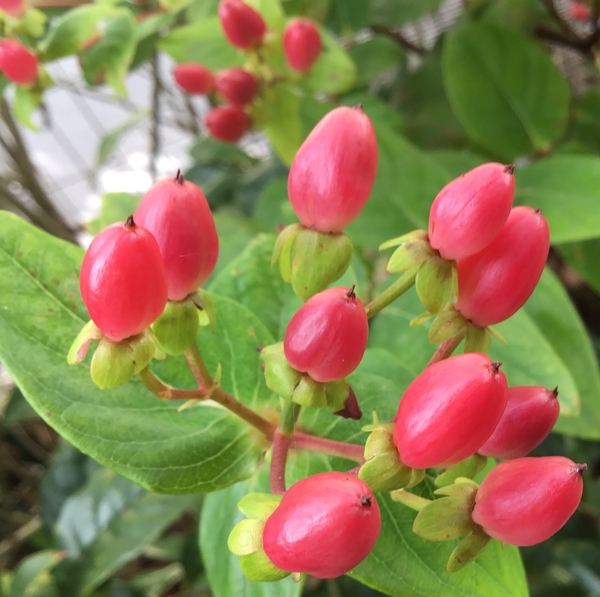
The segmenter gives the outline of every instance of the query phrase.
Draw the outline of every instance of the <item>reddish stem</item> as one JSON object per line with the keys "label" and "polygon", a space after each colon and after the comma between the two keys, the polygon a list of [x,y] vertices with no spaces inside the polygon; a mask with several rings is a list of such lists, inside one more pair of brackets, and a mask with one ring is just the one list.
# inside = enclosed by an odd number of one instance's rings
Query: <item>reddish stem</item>
{"label": "reddish stem", "polygon": [[280,495],[284,494],[286,490],[285,477],[285,472],[287,460],[287,456],[289,448],[292,443],[292,437],[282,433],[280,429],[276,429],[273,441],[270,469],[270,489],[271,493]]}
{"label": "reddish stem", "polygon": [[313,451],[329,455],[349,459],[361,463],[365,463],[364,454],[364,446],[331,440],[299,432],[295,432],[291,447],[294,449]]}
{"label": "reddish stem", "polygon": [[454,351],[458,346],[464,337],[461,333],[455,336],[441,343],[431,358],[427,365],[428,366],[450,357]]}

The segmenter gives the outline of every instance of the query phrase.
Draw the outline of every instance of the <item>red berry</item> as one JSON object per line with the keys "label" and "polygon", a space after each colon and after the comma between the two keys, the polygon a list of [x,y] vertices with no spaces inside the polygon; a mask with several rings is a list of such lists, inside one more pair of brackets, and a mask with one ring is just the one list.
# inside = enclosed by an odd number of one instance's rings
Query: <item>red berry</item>
{"label": "red berry", "polygon": [[544,541],[560,530],[575,511],[581,499],[583,488],[582,472],[586,470],[586,465],[576,464],[567,458],[559,456],[536,458],[520,458],[502,463],[492,470],[483,481],[476,495],[476,501],[472,516],[473,521],[480,525],[488,535],[503,542],[519,546],[529,546]]}
{"label": "red berry", "polygon": [[339,232],[359,215],[370,194],[376,177],[378,158],[377,142],[371,121],[360,106],[354,108],[340,107],[328,113],[316,126],[299,149],[292,163],[288,181],[288,193],[293,209],[303,225],[325,233]]}
{"label": "red berry", "polygon": [[210,70],[201,64],[187,63],[176,66],[173,72],[174,80],[182,90],[189,94],[195,94],[204,95],[210,93],[214,86],[214,77]]}
{"label": "red berry", "polygon": [[168,298],[173,301],[180,301],[199,287],[211,274],[217,261],[219,250],[219,242],[213,218],[207,201],[201,189],[191,182],[184,181],[178,172],[178,177],[165,179],[155,183],[142,199],[135,213],[135,221],[153,234],[158,244],[165,265],[168,285]]}
{"label": "red berry", "polygon": [[167,281],[165,269],[157,242],[150,232],[134,224],[134,220],[131,216],[126,223],[116,223],[104,229],[95,237],[86,253],[82,264],[80,278],[80,291],[91,318],[103,334],[112,341],[119,341],[140,333],[161,315],[167,301]]}
{"label": "red berry", "polygon": [[481,251],[497,237],[508,218],[514,198],[514,167],[495,163],[488,163],[475,168],[446,185],[435,198],[431,208],[429,222],[429,238],[431,246],[439,251],[442,258],[450,260],[463,258]]}
{"label": "red berry", "polygon": [[557,398],[558,390],[551,391],[541,386],[516,386],[508,389],[506,408],[496,428],[489,439],[478,451],[481,454],[501,459],[511,459],[525,456],[536,447],[548,436],[557,420],[560,408]]}
{"label": "red berry", "polygon": [[262,16],[253,8],[240,0],[221,0],[219,6],[218,13],[222,28],[225,35],[230,44],[237,48],[244,50],[250,50],[261,44],[266,30],[266,25]]}
{"label": "red berry", "polygon": [[321,292],[312,297],[295,313],[287,327],[284,342],[284,351],[287,361],[294,369],[307,373],[316,381],[325,383],[343,378],[353,372],[361,361],[365,350],[368,336],[368,321],[363,305],[354,293],[353,289],[334,287]]}
{"label": "red berry", "polygon": [[279,505],[266,522],[263,534],[263,549],[274,565],[285,571],[308,573],[318,578],[334,578],[345,574],[364,560],[374,547],[381,529],[380,511],[374,496],[367,484],[355,476],[337,472],[325,472],[306,478],[294,484],[285,493]]}
{"label": "red berry", "polygon": [[518,207],[512,209],[506,224],[497,238],[482,251],[457,262],[458,282],[458,300],[455,305],[465,318],[482,327],[495,324],[508,319],[525,303],[535,288],[542,274],[549,251],[549,231],[547,222],[540,212],[528,207]]}
{"label": "red berry", "polygon": [[38,75],[38,64],[36,56],[19,42],[13,39],[0,40],[0,69],[8,79],[20,85],[31,85],[36,79]]}
{"label": "red berry", "polygon": [[469,353],[449,358],[429,366],[409,385],[400,402],[394,430],[394,441],[403,463],[411,467],[420,469],[453,465],[475,453],[489,437],[498,423],[506,405],[507,382],[497,363],[492,363],[488,357],[479,353]]}
{"label": "red berry", "polygon": [[238,106],[226,106],[213,109],[206,114],[204,123],[210,135],[221,141],[229,143],[235,143],[240,140],[250,127],[251,121],[249,116]]}
{"label": "red berry", "polygon": [[569,13],[572,18],[577,21],[588,21],[591,17],[591,8],[582,2],[574,0],[571,3],[569,7]]}
{"label": "red berry", "polygon": [[0,10],[16,18],[20,18],[25,12],[26,8],[24,0],[0,0]]}
{"label": "red berry", "polygon": [[257,87],[255,78],[251,73],[239,68],[231,68],[217,74],[215,81],[215,86],[218,92],[228,101],[234,105],[242,106],[252,103],[256,95]]}
{"label": "red berry", "polygon": [[285,54],[288,62],[292,69],[301,72],[308,72],[321,53],[322,47],[321,39],[319,31],[311,21],[307,19],[298,18],[291,21],[286,28],[283,37],[283,45]]}

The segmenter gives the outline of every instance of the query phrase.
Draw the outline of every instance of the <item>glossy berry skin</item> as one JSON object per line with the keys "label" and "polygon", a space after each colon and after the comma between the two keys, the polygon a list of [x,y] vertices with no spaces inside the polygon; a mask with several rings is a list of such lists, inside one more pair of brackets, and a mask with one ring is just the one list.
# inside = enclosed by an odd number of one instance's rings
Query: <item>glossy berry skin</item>
{"label": "glossy berry skin", "polygon": [[293,208],[302,225],[326,233],[339,232],[360,214],[371,192],[377,171],[378,153],[375,134],[371,121],[363,112],[361,107],[339,107],[328,113],[316,126],[299,149],[292,163],[288,180],[288,194]]}
{"label": "glossy berry skin", "polygon": [[367,484],[355,476],[337,472],[327,472],[308,477],[292,485],[285,493],[279,505],[266,522],[263,534],[263,549],[274,565],[283,570],[293,572],[306,572],[318,578],[334,578],[345,574],[364,560],[374,547],[381,529],[380,511],[376,500]]}
{"label": "glossy berry skin", "polygon": [[31,85],[37,79],[38,73],[38,62],[36,56],[19,42],[13,39],[0,40],[0,71],[10,80],[20,85]]}
{"label": "glossy berry skin", "polygon": [[343,378],[353,372],[361,361],[365,350],[368,336],[368,321],[364,307],[353,291],[342,287],[334,287],[321,292],[313,296],[294,314],[287,328],[284,340],[284,351],[287,361],[294,369],[307,373],[316,381],[325,383]]}
{"label": "glossy berry skin", "polygon": [[257,89],[256,80],[252,74],[240,68],[231,68],[217,74],[215,78],[215,86],[217,91],[229,102],[233,105],[242,106],[252,103],[256,95]]}
{"label": "glossy berry skin", "polygon": [[507,319],[523,306],[535,288],[542,274],[548,255],[550,242],[548,224],[540,212],[528,207],[517,207],[512,209],[506,224],[497,238],[482,251],[457,262],[458,284],[458,299],[455,306],[465,318],[482,327],[495,324]]}
{"label": "glossy berry skin", "polygon": [[261,44],[266,30],[266,25],[262,16],[253,8],[240,0],[222,0],[219,5],[218,14],[220,21],[225,36],[231,45],[242,50],[249,50],[253,49]]}
{"label": "glossy berry skin", "polygon": [[219,140],[228,143],[235,143],[240,140],[250,127],[251,121],[249,116],[238,106],[217,107],[206,114],[204,123],[210,135]]}
{"label": "glossy berry skin", "polygon": [[0,10],[16,18],[20,18],[24,14],[26,10],[25,2],[22,0],[0,0]]}
{"label": "glossy berry skin", "polygon": [[212,214],[204,194],[196,185],[178,176],[156,182],[142,199],[135,213],[135,221],[153,234],[158,244],[165,265],[168,284],[168,299],[174,301],[180,301],[200,287],[213,271],[217,261],[219,250],[219,242]]}
{"label": "glossy berry skin", "polygon": [[116,223],[104,229],[95,237],[86,253],[82,264],[80,276],[80,291],[91,318],[103,334],[112,341],[119,341],[140,333],[160,316],[167,302],[167,281],[165,269],[157,242],[149,231],[134,224],[131,217],[127,223]]}
{"label": "glossy berry skin", "polygon": [[297,18],[291,21],[285,29],[283,37],[283,46],[287,61],[293,70],[303,73],[309,71],[319,56],[322,50],[322,45],[320,33],[314,24],[308,19]]}
{"label": "glossy berry skin", "polygon": [[541,443],[550,433],[559,416],[560,406],[557,398],[558,394],[557,390],[552,391],[542,386],[517,386],[508,389],[506,408],[495,430],[483,446],[477,451],[481,454],[499,459],[513,459],[525,456]]}
{"label": "glossy berry skin", "polygon": [[497,237],[508,218],[514,199],[514,168],[497,163],[487,163],[474,169],[447,184],[436,197],[431,208],[429,220],[429,238],[431,246],[438,251],[445,260],[460,259],[481,251]]}
{"label": "glossy berry skin", "polygon": [[429,366],[409,385],[400,402],[394,430],[394,442],[405,465],[419,469],[448,466],[459,462],[475,453],[489,437],[498,423],[506,406],[507,383],[504,375],[487,356],[479,353],[467,353],[446,359]]}
{"label": "glossy berry skin", "polygon": [[211,71],[201,64],[189,63],[177,65],[173,72],[174,79],[178,86],[185,92],[189,94],[193,94],[204,95],[210,93],[214,87],[214,77]]}
{"label": "glossy berry skin", "polygon": [[586,470],[586,465],[579,465],[564,457],[557,456],[534,458],[521,458],[501,463],[486,476],[477,492],[472,518],[474,522],[480,525],[488,535],[503,542],[518,546],[530,546],[544,541],[560,530],[575,511],[581,499],[583,488],[582,472]]}

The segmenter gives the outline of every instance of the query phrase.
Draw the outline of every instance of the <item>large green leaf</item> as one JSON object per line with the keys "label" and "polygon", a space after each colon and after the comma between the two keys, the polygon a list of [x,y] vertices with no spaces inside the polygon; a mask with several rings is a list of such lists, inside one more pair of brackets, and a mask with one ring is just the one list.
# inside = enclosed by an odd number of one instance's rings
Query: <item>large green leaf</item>
{"label": "large green leaf", "polygon": [[484,24],[469,23],[451,32],[446,39],[443,58],[443,67],[446,90],[455,114],[473,139],[495,155],[507,161],[539,151],[548,151],[564,132],[568,116],[570,94],[568,85],[546,52],[524,35]]}
{"label": "large green leaf", "polygon": [[413,0],[370,0],[369,4],[370,10],[370,22],[374,24],[379,24],[387,26],[399,26],[409,21],[413,21],[433,12],[440,6],[442,0],[420,0],[418,3]]}
{"label": "large green leaf", "polygon": [[600,262],[600,239],[591,239],[593,240],[561,244],[556,248],[565,261],[584,278],[587,283],[598,293],[600,293],[600,269],[598,265]]}
{"label": "large green leaf", "polygon": [[280,32],[283,31],[285,23],[285,15],[283,9],[279,0],[248,0],[248,3],[254,7],[262,16],[270,29]]}
{"label": "large green leaf", "polygon": [[391,39],[380,35],[377,35],[372,38],[361,43],[357,43],[352,46],[349,51],[350,56],[356,64],[357,70],[357,86],[363,87],[367,87],[375,78],[394,66],[398,67],[404,59],[405,55],[403,51],[399,45]]}

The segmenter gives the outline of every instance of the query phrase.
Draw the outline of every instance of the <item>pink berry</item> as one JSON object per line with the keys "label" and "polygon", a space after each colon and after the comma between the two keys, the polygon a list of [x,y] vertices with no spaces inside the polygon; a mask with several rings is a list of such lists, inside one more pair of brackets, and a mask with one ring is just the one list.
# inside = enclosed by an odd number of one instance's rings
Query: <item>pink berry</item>
{"label": "pink berry", "polygon": [[283,37],[283,44],[284,50],[288,64],[295,70],[299,72],[306,72],[310,70],[314,63],[318,58],[322,50],[321,36],[317,28],[310,20],[301,18],[296,18],[289,23],[285,30]]}
{"label": "pink berry", "polygon": [[519,546],[530,546],[544,541],[560,530],[575,511],[581,499],[583,488],[582,474],[587,468],[585,464],[576,464],[567,458],[559,456],[536,458],[521,458],[504,462],[493,469],[483,481],[477,493],[472,518],[490,536],[506,543]]}
{"label": "pink berry", "polygon": [[218,13],[222,28],[225,35],[230,44],[237,48],[244,50],[250,50],[258,46],[262,43],[264,35],[266,31],[266,25],[262,16],[253,8],[240,0],[221,0],[219,6]]}
{"label": "pink berry", "polygon": [[558,390],[551,391],[541,386],[517,386],[508,389],[506,408],[495,430],[483,446],[477,451],[481,454],[500,459],[512,459],[525,456],[541,443],[550,433],[559,415],[560,406],[557,399]]}
{"label": "pink berry", "polygon": [[235,143],[240,140],[250,127],[251,122],[250,118],[240,106],[225,106],[216,108],[207,113],[204,123],[210,135],[221,141],[229,143]]}
{"label": "pink berry", "polygon": [[460,259],[481,251],[497,237],[508,218],[514,198],[514,167],[495,163],[488,163],[475,168],[446,185],[435,198],[431,208],[429,222],[429,238],[431,246],[438,251],[445,260]]}
{"label": "pink berry", "polygon": [[577,21],[588,21],[591,17],[591,8],[579,0],[572,0],[569,7],[569,13],[572,18]]}
{"label": "pink berry", "polygon": [[482,327],[495,324],[508,319],[525,303],[535,288],[542,274],[549,251],[549,231],[547,222],[539,211],[528,207],[513,208],[503,229],[493,242],[480,252],[457,262],[458,282],[458,299],[455,306],[465,318]]}
{"label": "pink berry", "polygon": [[169,178],[156,182],[142,199],[135,213],[135,221],[153,234],[158,244],[165,265],[168,284],[168,298],[173,301],[180,301],[193,292],[210,276],[216,264],[219,251],[219,242],[212,214],[207,201],[200,188],[191,182],[185,180],[179,175],[174,178]]}
{"label": "pink berry", "polygon": [[507,382],[497,363],[492,363],[488,357],[479,353],[468,353],[449,358],[429,366],[409,385],[400,402],[394,430],[394,441],[403,463],[417,469],[447,466],[458,463],[476,452],[490,436],[500,419],[506,404]]}
{"label": "pink berry", "polygon": [[24,0],[0,0],[0,10],[11,16],[16,18],[20,18],[24,14],[26,10],[26,6]]}
{"label": "pink berry", "polygon": [[328,113],[316,126],[299,149],[292,163],[288,181],[288,193],[293,209],[304,226],[326,233],[339,232],[359,215],[370,194],[376,177],[378,158],[377,142],[371,121],[360,106],[354,108],[340,107]]}
{"label": "pink berry", "polygon": [[307,373],[317,382],[328,382],[340,379],[352,373],[362,359],[366,346],[368,335],[368,321],[363,305],[350,288],[334,287],[321,292],[312,297],[295,313],[287,327],[284,342],[284,353],[289,364],[299,371]]}
{"label": "pink berry", "polygon": [[109,339],[117,342],[140,333],[158,318],[167,303],[167,279],[158,244],[150,232],[134,223],[132,216],[124,223],[116,223],[102,230],[93,240],[84,257],[80,275],[80,291],[91,318],[103,334]]}
{"label": "pink berry", "polygon": [[240,68],[231,68],[217,74],[215,81],[216,90],[229,102],[234,105],[243,106],[252,103],[256,95],[257,89],[256,80],[252,74]]}
{"label": "pink berry", "polygon": [[210,93],[214,86],[214,77],[210,70],[201,64],[188,63],[177,65],[173,72],[175,83],[185,92],[189,94],[195,94],[204,95]]}
{"label": "pink berry", "polygon": [[19,42],[13,39],[0,40],[0,69],[5,76],[10,80],[20,85],[31,85],[37,79],[38,73],[38,62],[36,56]]}
{"label": "pink berry", "polygon": [[266,522],[263,534],[263,549],[270,560],[280,569],[291,572],[306,572],[318,578],[335,578],[348,572],[366,558],[373,548],[378,538],[381,527],[380,511],[376,500],[368,485],[355,476],[337,472],[327,472],[314,475],[297,482],[286,491],[279,505]]}

